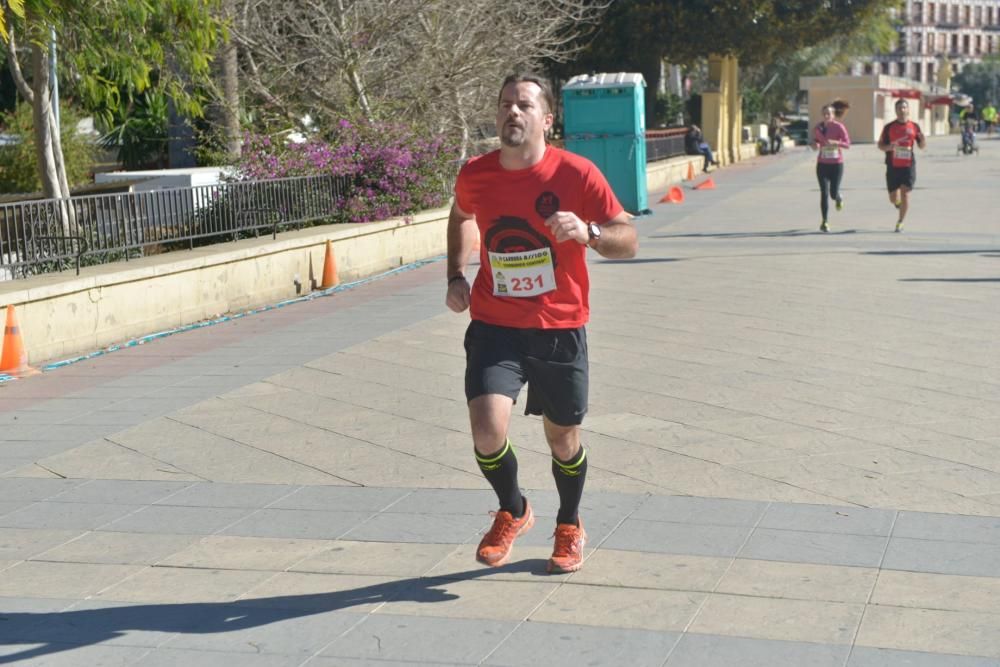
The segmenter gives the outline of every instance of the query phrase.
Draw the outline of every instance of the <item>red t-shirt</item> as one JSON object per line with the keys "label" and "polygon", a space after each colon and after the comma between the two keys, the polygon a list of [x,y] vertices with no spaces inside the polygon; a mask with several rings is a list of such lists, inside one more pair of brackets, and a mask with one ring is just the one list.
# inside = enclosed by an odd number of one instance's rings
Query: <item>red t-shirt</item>
{"label": "red t-shirt", "polygon": [[[519,328],[575,328],[585,325],[589,317],[589,277],[586,264],[587,246],[574,241],[558,243],[543,222],[556,211],[571,211],[585,222],[606,223],[624,210],[601,172],[586,158],[548,145],[542,160],[528,169],[506,170],[500,164],[500,152],[496,151],[470,160],[461,169],[455,186],[456,204],[462,211],[475,215],[481,237],[480,258],[481,268],[472,288],[471,317],[495,325]],[[491,264],[490,253],[495,253],[494,264],[506,253],[526,253],[525,264],[510,263],[516,266],[531,266],[535,255],[549,255],[536,276],[530,268],[521,269],[510,281]],[[515,296],[525,286],[536,291],[549,290],[532,296]],[[543,284],[553,277],[555,285]]]}
{"label": "red t-shirt", "polygon": [[912,121],[902,123],[894,119],[883,127],[879,143],[885,145],[898,146],[903,150],[887,152],[885,160],[887,165],[898,168],[910,168],[915,162],[915,157],[913,152],[915,143],[923,139],[923,134],[918,124]]}

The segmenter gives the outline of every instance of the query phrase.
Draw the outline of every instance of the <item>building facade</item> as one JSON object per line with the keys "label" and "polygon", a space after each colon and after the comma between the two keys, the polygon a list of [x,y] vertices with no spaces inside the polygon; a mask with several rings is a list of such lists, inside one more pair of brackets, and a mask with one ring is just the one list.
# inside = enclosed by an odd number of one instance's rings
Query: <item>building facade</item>
{"label": "building facade", "polygon": [[906,78],[923,83],[942,83],[968,64],[981,62],[985,56],[1000,53],[1000,0],[906,0],[904,8],[891,11],[900,22],[899,35],[896,50],[887,54],[880,54],[853,64],[851,70],[854,75],[886,75]]}
{"label": "building facade", "polygon": [[800,90],[806,91],[808,98],[808,115],[812,127],[822,119],[822,107],[836,100],[848,102],[849,109],[843,120],[853,143],[873,143],[877,141],[885,124],[895,119],[895,104],[900,99],[906,99],[909,105],[911,119],[917,122],[927,136],[945,135],[949,133],[948,104],[943,100],[951,100],[946,96],[940,96],[938,86],[914,82],[910,79],[878,74],[868,75],[813,76],[800,78]]}

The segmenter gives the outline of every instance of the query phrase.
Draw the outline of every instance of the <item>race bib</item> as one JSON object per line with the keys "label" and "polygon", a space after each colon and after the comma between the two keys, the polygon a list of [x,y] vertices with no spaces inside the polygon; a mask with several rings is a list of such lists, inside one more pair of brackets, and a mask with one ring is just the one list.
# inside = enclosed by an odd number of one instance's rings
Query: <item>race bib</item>
{"label": "race bib", "polygon": [[541,249],[511,253],[488,252],[493,281],[493,295],[501,297],[534,297],[556,289],[553,263],[550,247]]}
{"label": "race bib", "polygon": [[840,150],[838,146],[824,145],[821,148],[821,157],[827,159],[835,159],[839,158],[840,154]]}
{"label": "race bib", "polygon": [[907,166],[912,163],[913,155],[912,147],[906,146],[896,146],[893,150],[893,166]]}

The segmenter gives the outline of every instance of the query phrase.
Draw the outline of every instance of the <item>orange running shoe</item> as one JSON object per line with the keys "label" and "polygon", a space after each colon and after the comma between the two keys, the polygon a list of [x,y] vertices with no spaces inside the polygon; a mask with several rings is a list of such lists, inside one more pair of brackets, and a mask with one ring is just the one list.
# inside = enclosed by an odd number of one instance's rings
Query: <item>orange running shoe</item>
{"label": "orange running shoe", "polygon": [[583,548],[586,543],[587,537],[582,524],[582,520],[578,518],[578,525],[566,524],[557,524],[554,535],[555,541],[553,553],[548,562],[547,571],[551,573],[567,573],[579,570],[583,563]]}
{"label": "orange running shoe", "polygon": [[488,566],[497,567],[504,565],[509,559],[515,539],[530,530],[534,523],[534,516],[526,498],[524,498],[524,515],[520,518],[514,518],[510,512],[502,510],[490,513],[495,517],[492,527],[484,536],[479,544],[476,555],[476,560]]}

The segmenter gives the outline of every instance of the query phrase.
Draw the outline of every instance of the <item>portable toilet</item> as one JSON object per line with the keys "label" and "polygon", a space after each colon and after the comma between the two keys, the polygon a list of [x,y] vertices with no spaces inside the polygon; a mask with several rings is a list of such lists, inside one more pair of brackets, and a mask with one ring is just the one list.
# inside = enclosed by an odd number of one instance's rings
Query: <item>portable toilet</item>
{"label": "portable toilet", "polygon": [[562,89],[565,145],[568,150],[592,160],[605,176],[622,205],[631,213],[638,214],[648,211],[648,197],[646,183],[645,102],[645,81],[640,73],[603,73],[573,77]]}

